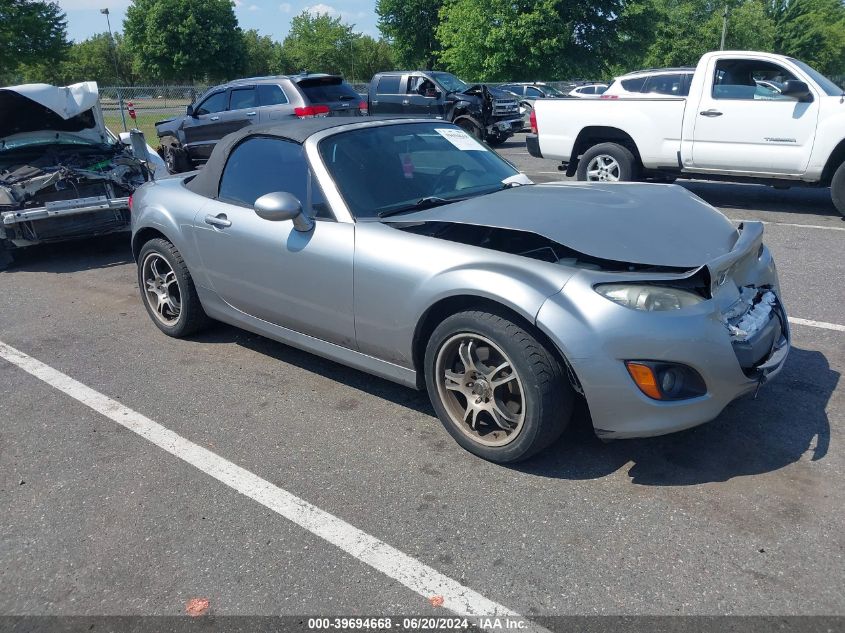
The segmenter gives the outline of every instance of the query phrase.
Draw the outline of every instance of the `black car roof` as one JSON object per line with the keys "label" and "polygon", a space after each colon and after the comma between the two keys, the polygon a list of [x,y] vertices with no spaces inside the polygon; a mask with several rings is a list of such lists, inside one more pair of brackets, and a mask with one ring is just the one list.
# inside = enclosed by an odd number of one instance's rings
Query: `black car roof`
{"label": "black car roof", "polygon": [[[196,176],[186,183],[186,187],[195,193],[211,198],[216,198],[223,169],[232,150],[244,139],[251,136],[276,137],[301,144],[314,134],[328,129],[375,121],[407,121],[409,117],[367,117],[367,119],[342,117],[320,117],[308,119],[292,119],[288,121],[262,125],[250,125],[226,136],[217,142],[206,164]],[[440,122],[446,125],[450,123]]]}

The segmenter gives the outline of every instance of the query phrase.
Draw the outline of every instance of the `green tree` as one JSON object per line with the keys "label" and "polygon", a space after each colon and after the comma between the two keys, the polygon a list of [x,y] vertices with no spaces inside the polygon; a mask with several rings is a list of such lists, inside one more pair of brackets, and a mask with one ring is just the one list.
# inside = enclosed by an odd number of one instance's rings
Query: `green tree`
{"label": "green tree", "polygon": [[796,57],[810,64],[823,73],[834,75],[845,73],[845,4],[840,0],[774,0],[770,6],[770,13],[775,25],[774,47],[777,52]]}
{"label": "green tree", "polygon": [[354,77],[350,75],[349,79],[357,79],[367,81],[376,73],[395,68],[395,65],[392,48],[389,42],[382,38],[376,39],[366,35],[357,35],[353,41],[354,59]]}
{"label": "green tree", "polygon": [[[114,35],[114,45],[110,40],[108,32],[93,36],[81,42],[74,43],[69,50],[66,57],[57,70],[61,78],[60,83],[67,84],[83,81],[93,80],[102,85],[131,85],[138,82],[140,78],[136,73],[133,66],[133,59],[124,39],[119,33]],[[117,75],[115,69],[115,55],[117,59]]]}
{"label": "green tree", "polygon": [[260,35],[257,30],[251,29],[243,33],[244,57],[243,75],[248,76],[263,76],[279,71],[277,67],[280,61],[280,51],[281,45],[270,37]]}
{"label": "green tree", "polygon": [[605,73],[610,64],[621,55],[637,54],[645,45],[642,40],[649,31],[645,26],[652,16],[651,8],[630,6],[621,0],[447,0],[441,10],[441,21],[436,33],[443,47],[439,58],[449,69],[469,80],[485,80],[550,79],[597,76]]}
{"label": "green tree", "polygon": [[57,3],[34,0],[0,0],[0,76],[4,81],[13,80],[20,75],[18,69],[19,65],[53,65],[62,59],[69,46],[66,28],[66,18]]}
{"label": "green tree", "polygon": [[397,64],[406,68],[413,69],[421,68],[430,69],[434,67],[440,47],[437,38],[437,30],[440,23],[440,11],[444,0],[377,0],[375,9],[379,18],[378,25],[381,33],[391,41],[394,56]]}
{"label": "green tree", "polygon": [[234,12],[232,0],[134,0],[127,10],[124,31],[127,42],[133,49],[137,63],[142,72],[158,80],[220,80],[238,75],[244,64],[244,40]]}
{"label": "green tree", "polygon": [[695,65],[703,53],[719,49],[722,29],[724,7],[728,5],[728,24],[725,49],[773,51],[775,42],[775,25],[763,0],[730,0],[726,3],[715,0],[654,0],[658,18],[654,33],[655,37],[645,56],[644,66],[666,66]]}
{"label": "green tree", "polygon": [[326,14],[313,15],[306,10],[292,19],[289,33],[283,43],[283,55],[286,64],[296,72],[307,70],[314,72],[341,73],[349,75],[352,71],[353,43],[356,38],[352,26],[343,23],[339,17],[334,18]]}

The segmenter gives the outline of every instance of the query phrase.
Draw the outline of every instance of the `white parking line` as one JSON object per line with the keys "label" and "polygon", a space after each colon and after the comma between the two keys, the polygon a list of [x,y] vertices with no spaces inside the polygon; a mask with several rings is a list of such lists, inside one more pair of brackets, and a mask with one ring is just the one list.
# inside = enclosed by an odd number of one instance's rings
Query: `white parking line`
{"label": "white parking line", "polygon": [[[0,341],[0,357],[175,456],[344,551],[355,558],[395,580],[427,599],[443,597],[442,606],[456,614],[470,616],[487,615],[522,619],[519,614],[491,600],[346,522],[179,435],[139,413],[79,382],[51,367]],[[523,619],[534,630],[546,631],[542,627]]]}
{"label": "white parking line", "polygon": [[845,325],[838,324],[805,319],[794,317],[788,317],[788,321],[793,324],[803,325],[806,326],[831,330],[836,331],[845,332]]}
{"label": "white parking line", "polygon": [[788,223],[771,221],[751,220],[732,220],[735,222],[745,222],[758,221],[765,225],[771,225],[797,227],[815,229],[830,230],[845,231],[845,227],[840,227],[816,225],[812,225],[796,223]]}

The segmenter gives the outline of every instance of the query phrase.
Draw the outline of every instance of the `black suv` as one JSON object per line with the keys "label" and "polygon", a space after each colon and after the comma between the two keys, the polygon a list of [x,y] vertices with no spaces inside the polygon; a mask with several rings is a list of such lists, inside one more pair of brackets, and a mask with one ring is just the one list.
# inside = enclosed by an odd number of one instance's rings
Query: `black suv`
{"label": "black suv", "polygon": [[185,115],[155,123],[160,143],[159,150],[171,173],[186,172],[207,161],[216,142],[227,134],[254,123],[265,123],[292,117],[307,118],[318,116],[367,116],[367,103],[342,77],[324,74],[303,73],[298,75],[261,77],[241,79],[210,88],[186,108]]}

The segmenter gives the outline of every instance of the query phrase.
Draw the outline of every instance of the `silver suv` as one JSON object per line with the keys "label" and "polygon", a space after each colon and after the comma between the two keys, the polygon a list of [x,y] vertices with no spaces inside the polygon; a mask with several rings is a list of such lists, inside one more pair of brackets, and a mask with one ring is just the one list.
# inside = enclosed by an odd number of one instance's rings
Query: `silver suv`
{"label": "silver suv", "polygon": [[673,97],[682,97],[688,95],[691,81],[695,68],[689,67],[681,67],[679,68],[649,69],[632,72],[615,78],[601,96],[602,99],[613,99],[621,97],[642,97],[646,95],[650,98]]}
{"label": "silver suv", "polygon": [[323,74],[304,73],[299,75],[259,77],[240,79],[211,88],[187,107],[185,115],[155,123],[160,143],[159,151],[171,174],[188,171],[206,162],[216,142],[224,136],[249,125],[293,118],[308,118],[320,116],[363,116],[368,114],[367,101],[339,76]]}

